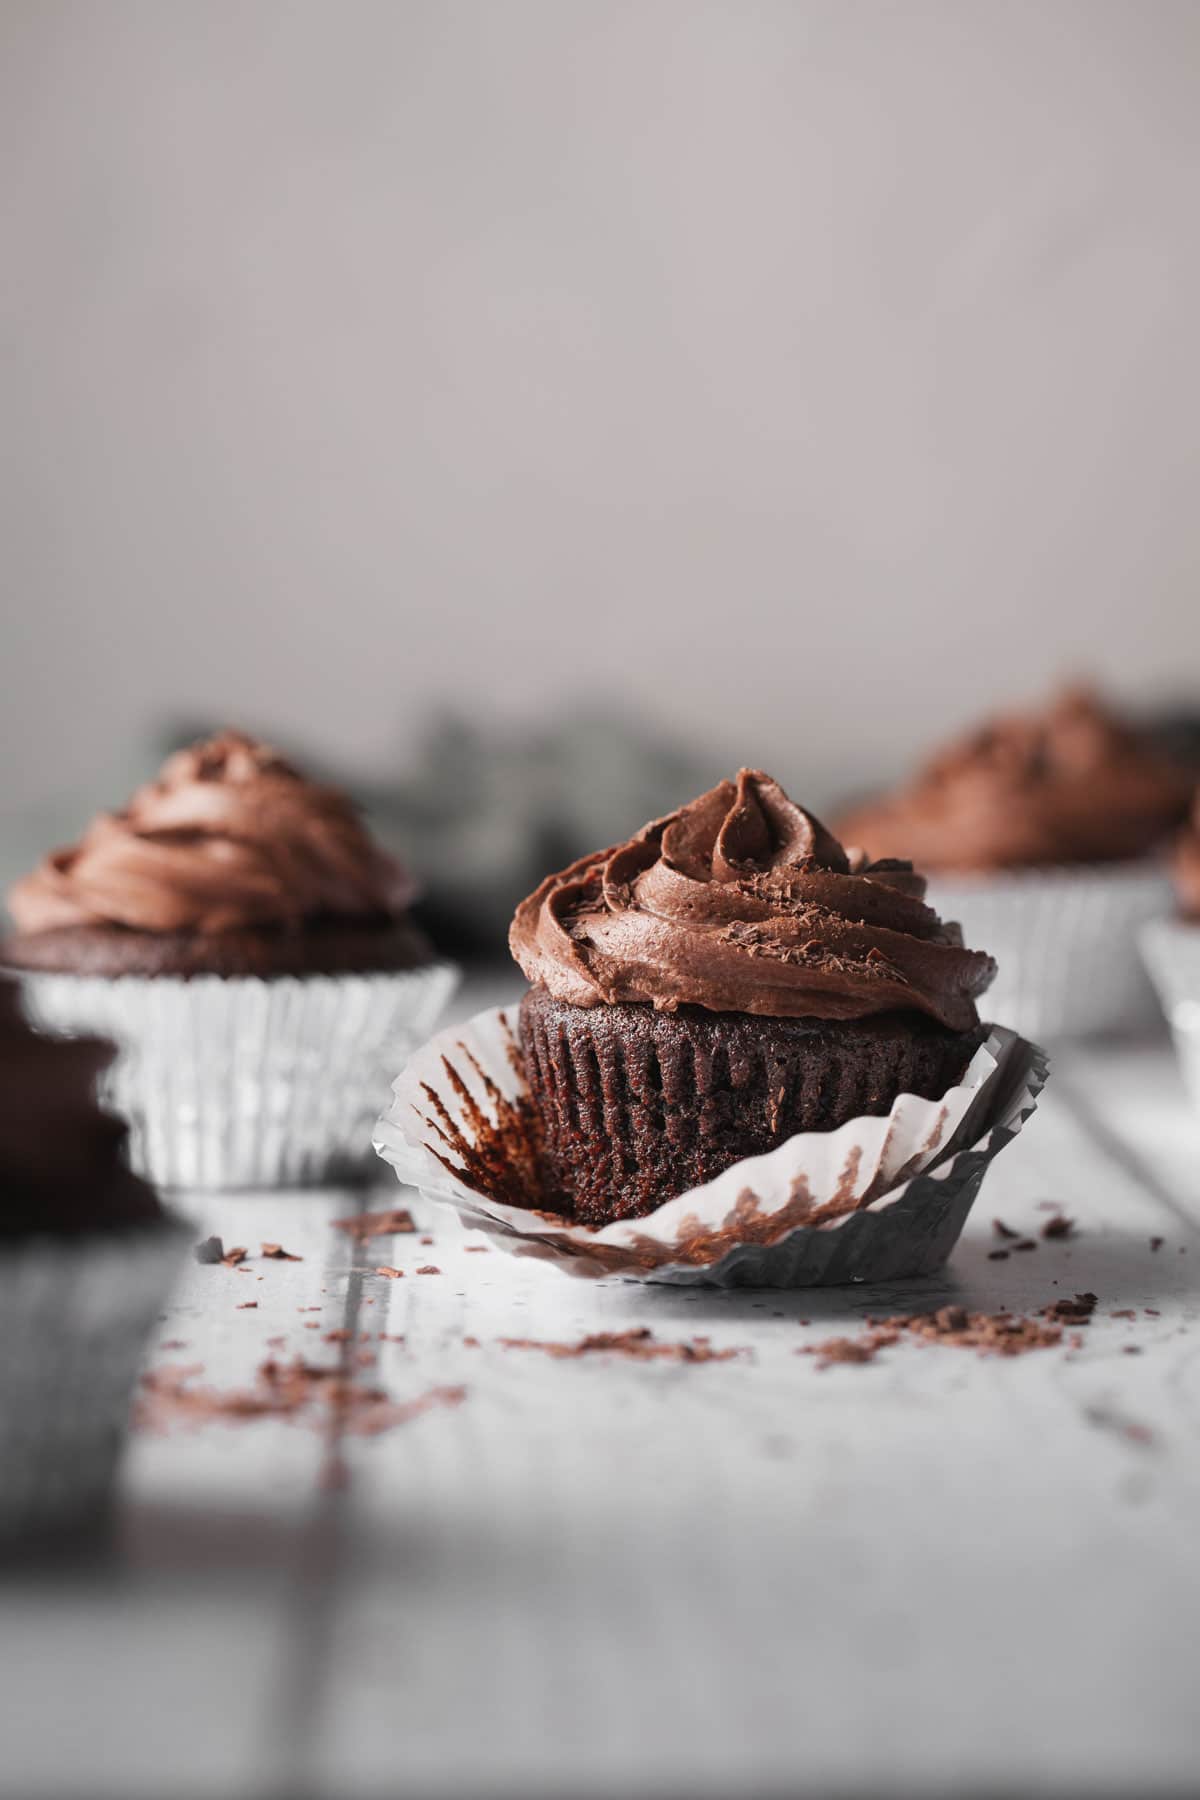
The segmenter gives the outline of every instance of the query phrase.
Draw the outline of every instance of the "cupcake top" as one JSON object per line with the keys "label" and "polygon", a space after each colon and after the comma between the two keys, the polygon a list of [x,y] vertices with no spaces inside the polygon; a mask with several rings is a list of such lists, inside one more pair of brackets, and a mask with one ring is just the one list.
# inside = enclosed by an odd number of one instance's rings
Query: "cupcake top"
{"label": "cupcake top", "polygon": [[979,871],[1136,858],[1153,849],[1182,817],[1187,805],[1189,779],[1144,737],[1114,715],[1089,690],[1064,690],[1042,712],[998,717],[935,756],[905,789],[844,815],[836,824],[845,843],[863,844],[872,855],[911,854],[926,868]]}
{"label": "cupcake top", "polygon": [[1176,842],[1173,860],[1173,869],[1176,891],[1182,915],[1187,919],[1200,923],[1200,788],[1195,796],[1189,820]]}
{"label": "cupcake top", "polygon": [[92,1038],[56,1039],[35,1034],[22,1015],[15,983],[0,979],[0,1240],[39,1234],[72,1234],[152,1221],[161,1215],[153,1190],[131,1172],[124,1159],[125,1123],[101,1109],[94,1095],[95,1079],[115,1054],[111,1045]]}
{"label": "cupcake top", "polygon": [[360,919],[399,916],[412,890],[398,865],[373,842],[347,795],[308,781],[263,742],[229,731],[169,757],[156,779],[137,791],[122,812],[98,815],[76,845],[55,851],[9,892],[9,906],[20,933],[31,934],[82,926],[110,926],[151,933],[189,932],[215,935],[246,928],[291,927],[319,919]]}
{"label": "cupcake top", "polygon": [[829,831],[762,772],[744,769],[679,810],[647,825],[628,842],[588,856],[547,879],[518,907],[509,936],[512,953],[528,979],[571,1005],[647,1003],[664,1012],[690,1003],[718,1012],[850,1020],[893,1010],[918,1011],[957,1031],[977,1024],[976,1002],[996,973],[990,956],[964,948],[958,925],[944,924],[924,902],[925,881],[908,862],[850,857]]}

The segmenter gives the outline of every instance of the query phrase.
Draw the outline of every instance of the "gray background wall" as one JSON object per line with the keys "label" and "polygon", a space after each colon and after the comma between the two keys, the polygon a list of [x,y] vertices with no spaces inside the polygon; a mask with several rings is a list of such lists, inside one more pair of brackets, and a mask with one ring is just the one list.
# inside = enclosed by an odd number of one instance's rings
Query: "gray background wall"
{"label": "gray background wall", "polygon": [[16,4],[0,9],[0,210],[3,220],[0,542],[6,594],[2,730],[6,800],[39,802],[73,785],[177,708],[282,730],[362,769],[396,762],[425,708],[446,699],[506,720],[589,695],[696,730],[730,759],[762,759],[813,798],[892,769],[931,735],[1066,668],[1094,668],[1133,700],[1200,684],[1197,321],[1200,317],[1200,6],[1156,0],[958,0],[883,5],[872,0],[531,0]]}

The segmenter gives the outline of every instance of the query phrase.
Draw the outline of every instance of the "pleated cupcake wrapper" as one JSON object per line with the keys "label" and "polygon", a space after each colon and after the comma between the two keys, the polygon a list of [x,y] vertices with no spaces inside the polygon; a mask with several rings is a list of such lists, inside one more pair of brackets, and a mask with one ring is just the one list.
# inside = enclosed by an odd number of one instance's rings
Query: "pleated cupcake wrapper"
{"label": "pleated cupcake wrapper", "polygon": [[[529,1103],[517,1045],[518,1014],[516,1006],[484,1011],[463,1026],[439,1033],[411,1057],[375,1130],[375,1148],[404,1181],[432,1200],[453,1205],[466,1225],[485,1230],[504,1249],[549,1260],[568,1273],[591,1278],[617,1274],[681,1284],[782,1287],[885,1281],[932,1273],[944,1263],[962,1229],[988,1163],[1011,1139],[1034,1109],[1048,1069],[1043,1051],[1008,1029],[993,1027],[959,1083],[936,1102],[901,1094],[887,1116],[853,1119],[835,1131],[798,1134],[766,1155],[744,1159],[713,1180],[665,1203],[648,1216],[589,1229],[536,1209],[494,1197],[499,1188],[511,1192],[533,1161],[532,1141],[521,1134]],[[489,1170],[475,1185],[462,1172],[465,1163]]]}
{"label": "pleated cupcake wrapper", "polygon": [[1164,918],[1143,928],[1140,939],[1141,951],[1167,1020],[1178,1055],[1184,1079],[1196,1106],[1200,1111],[1200,923]]}
{"label": "pleated cupcake wrapper", "polygon": [[1032,1038],[1047,1040],[1122,1034],[1153,1029],[1158,1019],[1154,999],[1138,954],[1137,935],[1148,920],[1169,915],[1173,904],[1169,876],[1159,864],[1140,862],[1114,866],[1021,871],[971,879],[939,877],[930,879],[928,899],[944,919],[959,921],[968,946],[988,951],[998,962],[998,976],[980,1004],[984,1012]]}
{"label": "pleated cupcake wrapper", "polygon": [[361,975],[261,978],[80,977],[36,974],[23,979],[29,1015],[42,1028],[71,1034],[96,1033],[116,1041],[120,1054],[103,1079],[104,1098],[131,1123],[130,1155],[135,1167],[161,1187],[242,1188],[304,1185],[356,1177],[370,1167],[371,1130],[398,1062],[432,1027],[458,981],[451,965],[437,964],[415,970]]}
{"label": "pleated cupcake wrapper", "polygon": [[0,1542],[68,1530],[82,1530],[102,1520],[110,1497],[141,1359],[191,1235],[181,1222],[170,1220],[80,1237],[38,1238],[0,1246]]}

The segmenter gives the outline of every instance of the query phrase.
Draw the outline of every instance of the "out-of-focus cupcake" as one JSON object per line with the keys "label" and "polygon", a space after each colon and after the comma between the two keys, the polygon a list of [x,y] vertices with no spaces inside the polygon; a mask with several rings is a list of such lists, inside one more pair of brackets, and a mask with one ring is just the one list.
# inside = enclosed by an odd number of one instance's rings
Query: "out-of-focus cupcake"
{"label": "out-of-focus cupcake", "polygon": [[1171,889],[1162,847],[1186,811],[1191,784],[1184,772],[1088,691],[1071,688],[1039,712],[997,718],[934,757],[906,788],[841,816],[835,826],[844,843],[863,846],[871,856],[892,855],[900,843],[930,875],[930,902],[961,921],[968,936],[988,943],[1000,966],[991,1001],[997,1016],[1034,1037],[1080,1036],[1138,1029],[1153,1018],[1151,996],[1137,957],[1137,932],[1146,921],[1169,911]]}
{"label": "out-of-focus cupcake", "polygon": [[0,982],[0,1533],[9,1536],[89,1523],[101,1512],[109,1495],[141,1352],[164,1299],[187,1233],[164,1215],[150,1187],[132,1173],[124,1159],[125,1126],[97,1105],[95,1079],[112,1058],[112,1046],[92,1039],[58,1040],[35,1033],[21,1015],[16,984]]}
{"label": "out-of-focus cupcake", "polygon": [[1144,927],[1141,938],[1142,953],[1172,1032],[1185,1078],[1198,1107],[1200,1103],[1200,793],[1198,789],[1189,822],[1177,838],[1171,862],[1178,906],[1177,917],[1153,921]]}
{"label": "out-of-focus cupcake", "polygon": [[516,911],[511,950],[532,985],[520,1006],[520,1043],[529,1094],[540,1121],[549,1205],[579,1223],[598,1225],[644,1215],[749,1157],[763,1156],[799,1133],[834,1131],[851,1119],[886,1115],[902,1092],[938,1100],[959,1080],[983,1036],[975,1004],[995,972],[990,955],[964,948],[961,933],[923,903],[924,882],[907,861],[851,859],[821,823],[760,772],[744,770],[620,846],[594,854],[546,880]]}
{"label": "out-of-focus cupcake", "polygon": [[236,1186],[288,1185],[353,1174],[369,1155],[370,1127],[399,1057],[432,1026],[456,979],[406,917],[410,886],[397,865],[374,843],[345,795],[307,781],[265,745],[232,731],[174,755],[121,812],[98,816],[77,845],[50,854],[8,897],[17,932],[0,947],[0,962],[21,976],[35,1023],[64,1032],[98,1032],[120,1046],[108,1091],[132,1124],[134,1163],[161,1185]]}

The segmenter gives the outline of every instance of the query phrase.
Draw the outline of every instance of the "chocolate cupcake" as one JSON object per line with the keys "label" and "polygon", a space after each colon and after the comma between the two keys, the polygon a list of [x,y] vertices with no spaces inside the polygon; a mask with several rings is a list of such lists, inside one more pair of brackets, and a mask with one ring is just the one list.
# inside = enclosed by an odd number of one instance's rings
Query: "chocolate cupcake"
{"label": "chocolate cupcake", "polygon": [[111,1046],[91,1039],[57,1040],[36,1034],[21,1016],[16,985],[0,980],[0,1530],[7,1535],[86,1523],[101,1511],[111,1487],[137,1366],[182,1248],[185,1230],[164,1215],[152,1191],[125,1162],[125,1125],[98,1107],[93,1085],[114,1054]]}
{"label": "chocolate cupcake", "polygon": [[830,833],[764,774],[746,770],[623,843],[547,879],[517,910],[510,937],[512,953],[533,986],[521,1003],[520,1042],[529,1092],[541,1129],[549,1204],[576,1221],[593,1225],[640,1216],[746,1158],[765,1154],[800,1132],[830,1132],[853,1118],[886,1115],[902,1092],[936,1100],[959,1079],[983,1036],[975,1003],[996,972],[989,955],[964,948],[961,933],[924,903],[924,880],[907,861],[852,859]]}
{"label": "chocolate cupcake", "polygon": [[370,837],[346,796],[308,781],[264,745],[232,731],[173,756],[120,813],[99,816],[77,845],[53,853],[13,889],[9,902],[17,930],[0,948],[0,962],[23,977],[35,1021],[64,1031],[95,1030],[118,1041],[123,1055],[111,1077],[112,1093],[133,1124],[135,1160],[162,1185],[256,1186],[318,1180],[353,1172],[367,1155],[370,1120],[408,1043],[429,1028],[455,980],[406,916],[409,882]]}
{"label": "chocolate cupcake", "polygon": [[1150,994],[1136,956],[1136,934],[1143,922],[1170,910],[1170,890],[1161,850],[1186,810],[1190,786],[1187,775],[1090,692],[1071,688],[1040,712],[997,718],[935,756],[906,788],[840,816],[834,824],[843,841],[875,856],[892,854],[900,844],[931,874],[930,902],[961,919],[967,933],[988,942],[1000,965],[992,1002],[1000,1015],[1030,1035],[1054,1038],[1136,1029],[1151,1017]]}

